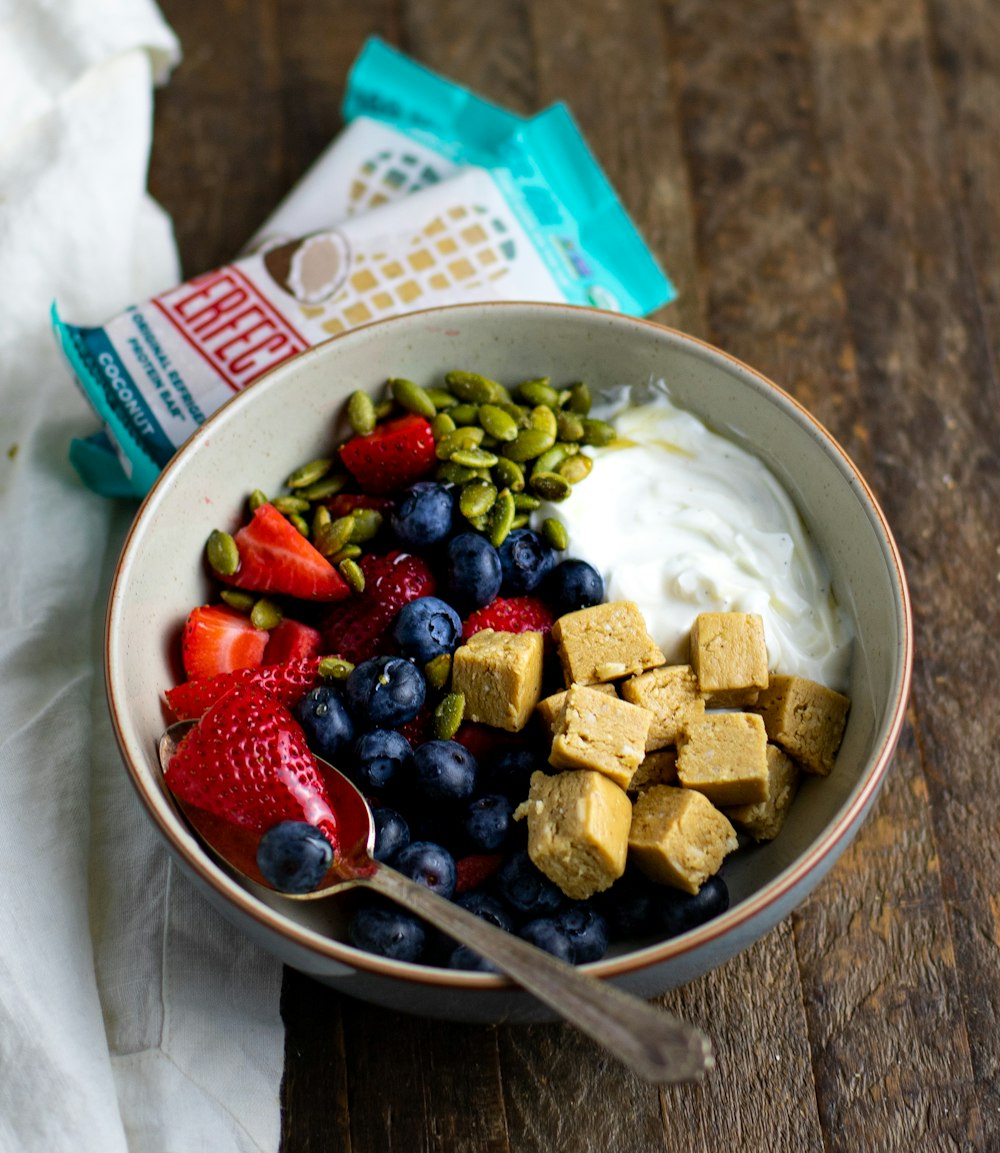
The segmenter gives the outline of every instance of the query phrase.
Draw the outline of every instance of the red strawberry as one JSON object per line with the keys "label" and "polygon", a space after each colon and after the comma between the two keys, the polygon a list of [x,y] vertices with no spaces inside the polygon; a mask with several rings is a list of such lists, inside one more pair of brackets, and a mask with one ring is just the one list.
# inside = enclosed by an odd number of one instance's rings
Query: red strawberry
{"label": "red strawberry", "polygon": [[338,845],[336,817],[330,805],[325,782],[298,723],[284,706],[253,686],[241,686],[217,701],[181,741],[167,768],[164,780],[196,830],[232,863],[256,879],[262,880],[255,859],[257,842],[265,831],[284,820],[308,821],[322,831],[336,851]]}
{"label": "red strawberry", "polygon": [[284,663],[242,668],[212,676],[190,680],[167,690],[164,695],[167,704],[176,720],[197,719],[226,694],[238,687],[252,687],[265,692],[285,707],[291,707],[322,681],[319,673],[320,657],[312,656]]}
{"label": "red strawberry", "polygon": [[272,592],[309,600],[331,601],[349,597],[350,589],[330,562],[318,552],[272,504],[262,504],[255,510],[252,520],[234,535],[239,552],[240,563],[235,575],[219,577],[225,582],[240,588],[261,592]]}
{"label": "red strawberry", "polygon": [[247,615],[223,605],[198,606],[189,613],[182,632],[182,659],[185,672],[189,679],[210,677],[236,669],[260,665],[267,645],[268,632],[254,626]]}
{"label": "red strawberry", "polygon": [[472,613],[465,622],[463,628],[463,639],[467,641],[474,633],[484,629],[492,629],[499,632],[519,633],[529,631],[537,631],[548,634],[555,620],[555,616],[547,603],[536,596],[525,595],[506,598],[497,598],[488,605]]}
{"label": "red strawberry", "polygon": [[392,498],[368,495],[363,493],[346,493],[342,492],[328,498],[323,502],[329,510],[333,519],[345,516],[359,508],[374,509],[385,514],[394,509],[396,503]]}
{"label": "red strawberry", "polygon": [[435,443],[430,424],[421,416],[410,413],[378,425],[370,434],[353,436],[340,449],[341,460],[367,495],[382,495],[403,488],[427,475],[436,464]]}
{"label": "red strawberry", "polygon": [[356,663],[392,649],[389,631],[396,615],[403,606],[418,597],[432,595],[435,590],[435,582],[429,566],[421,557],[397,551],[381,556],[366,553],[358,562],[365,576],[365,586],[362,593],[331,609],[323,621],[322,632],[324,650]]}
{"label": "red strawberry", "polygon": [[433,716],[433,709],[426,706],[418,712],[416,717],[411,720],[395,726],[397,731],[404,736],[414,749],[430,739]]}
{"label": "red strawberry", "polygon": [[499,870],[504,858],[502,853],[493,853],[489,854],[475,854],[462,857],[456,860],[456,882],[455,893],[462,893],[477,888],[491,878]]}
{"label": "red strawberry", "polygon": [[319,653],[321,642],[321,635],[316,629],[289,618],[284,618],[276,627],[272,628],[262,662],[265,665],[281,665],[304,658],[313,657]]}
{"label": "red strawberry", "polygon": [[462,723],[453,739],[464,746],[476,759],[481,765],[487,763],[504,752],[524,746],[523,733],[513,733],[498,729],[479,723],[466,721]]}

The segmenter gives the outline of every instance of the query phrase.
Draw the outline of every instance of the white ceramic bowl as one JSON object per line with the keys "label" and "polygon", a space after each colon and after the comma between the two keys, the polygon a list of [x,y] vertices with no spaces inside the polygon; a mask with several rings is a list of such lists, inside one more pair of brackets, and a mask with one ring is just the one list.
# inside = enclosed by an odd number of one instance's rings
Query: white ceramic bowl
{"label": "white ceramic bowl", "polygon": [[736,855],[725,864],[732,904],[725,914],[682,936],[595,962],[590,971],[636,993],[651,996],[700,975],[746,947],[790,913],[820,881],[854,836],[886,774],[904,717],[912,660],[912,627],[904,575],[890,531],[863,478],[835,442],[801,406],[755,371],[695,339],[654,324],[598,311],[553,305],[494,303],[447,308],[400,317],[353,330],[280,366],[211,417],[176,455],[142,506],[123,550],[111,592],[106,634],[106,676],[111,715],[127,770],[159,835],[189,878],[222,913],[282,961],[352,995],[407,1011],[464,1020],[541,1019],[548,1014],[528,996],[491,974],[454,972],[389,961],[358,951],[344,941],[344,897],[320,902],[290,902],[243,886],[204,853],[164,790],[155,745],[165,723],[160,693],[179,679],[178,636],[185,614],[209,595],[202,564],[203,544],[212,528],[234,526],[248,492],[256,487],[277,492],[291,468],[328,450],[335,415],[352,389],[377,389],[391,374],[429,383],[451,368],[471,368],[507,383],[546,374],[558,381],[585,379],[593,386],[666,378],[674,401],[761,456],[789,489],[830,566],[835,592],[856,626],[849,723],[836,765],[828,779],[807,779],[784,831],[774,842]]}

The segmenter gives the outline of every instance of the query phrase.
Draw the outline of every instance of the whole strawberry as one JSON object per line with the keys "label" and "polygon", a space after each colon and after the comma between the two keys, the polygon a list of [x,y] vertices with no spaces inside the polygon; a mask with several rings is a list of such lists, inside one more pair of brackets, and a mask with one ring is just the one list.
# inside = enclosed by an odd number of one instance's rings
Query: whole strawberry
{"label": "whole strawberry", "polygon": [[499,632],[517,633],[535,631],[548,634],[555,620],[555,615],[547,602],[539,597],[529,594],[505,598],[498,597],[486,606],[471,613],[463,624],[463,639],[467,640],[479,630],[490,629]]}
{"label": "whole strawberry", "polygon": [[365,494],[382,495],[399,490],[428,475],[437,463],[434,437],[429,422],[418,414],[408,413],[377,425],[371,433],[353,436],[340,449],[341,460]]}
{"label": "whole strawberry", "polygon": [[335,851],[338,846],[336,818],[330,804],[326,785],[300,726],[286,707],[253,685],[239,686],[214,703],[182,740],[165,771],[165,782],[198,833],[227,860],[258,881],[263,881],[255,859],[261,835],[283,821],[307,822],[321,830]]}

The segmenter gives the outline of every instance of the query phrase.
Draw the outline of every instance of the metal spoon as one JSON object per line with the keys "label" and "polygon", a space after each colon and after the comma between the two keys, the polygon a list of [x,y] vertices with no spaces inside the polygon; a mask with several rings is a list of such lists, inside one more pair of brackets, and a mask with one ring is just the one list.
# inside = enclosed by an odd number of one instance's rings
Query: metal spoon
{"label": "metal spoon", "polygon": [[[498,928],[371,857],[375,836],[372,814],[365,797],[343,773],[317,757],[326,780],[331,806],[337,817],[341,848],[332,868],[336,881],[306,895],[280,894],[291,900],[319,899],[355,886],[364,886],[396,902],[491,961],[501,971],[650,1082],[677,1083],[698,1080],[715,1064],[710,1039],[698,1028],[669,1015],[610,984],[596,980],[512,934]],[[159,743],[159,760],[164,772],[183,735],[197,722],[184,720],[167,728]],[[195,829],[207,847],[237,873],[246,874],[212,844],[201,830]]]}

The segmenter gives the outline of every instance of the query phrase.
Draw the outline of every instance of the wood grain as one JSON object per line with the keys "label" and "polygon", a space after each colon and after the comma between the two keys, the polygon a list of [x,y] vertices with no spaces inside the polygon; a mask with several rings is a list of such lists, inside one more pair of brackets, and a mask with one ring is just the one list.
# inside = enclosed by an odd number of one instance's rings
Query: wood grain
{"label": "wood grain", "polygon": [[164,14],[181,37],[186,58],[157,102],[151,187],[173,217],[188,276],[232,257],[336,133],[346,71],[368,33],[378,33],[468,87],[525,115],[565,99],[631,214],[681,291],[657,319],[708,339],[759,368],[815,411],[861,466],[895,530],[910,581],[918,650],[911,710],[894,768],[868,822],[832,873],[795,915],[737,958],[660,1001],[713,1033],[720,1067],[703,1086],[651,1091],[564,1025],[468,1027],[407,1018],[346,999],[294,972],[286,975],[282,1008],[287,1028],[282,1149],[300,1151],[603,1151],[766,1150],[770,1153],[1000,1149],[1000,1025],[995,991],[1000,970],[1000,818],[996,798],[1000,712],[988,702],[1000,676],[1000,386],[1000,164],[995,125],[1000,99],[1000,12],[993,0],[763,0],[746,6],[701,0],[372,0],[361,6],[342,0],[161,0]]}

